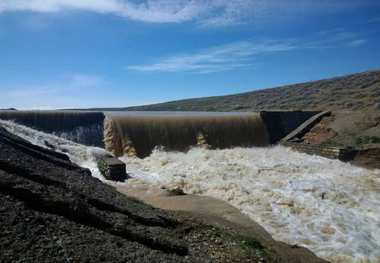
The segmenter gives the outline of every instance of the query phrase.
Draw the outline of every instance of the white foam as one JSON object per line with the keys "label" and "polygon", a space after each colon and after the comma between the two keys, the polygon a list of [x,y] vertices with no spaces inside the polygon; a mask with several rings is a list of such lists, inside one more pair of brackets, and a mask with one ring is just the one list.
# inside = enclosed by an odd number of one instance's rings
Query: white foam
{"label": "white foam", "polygon": [[22,138],[32,143],[40,146],[46,148],[53,146],[56,151],[64,153],[68,155],[71,161],[82,167],[87,168],[91,170],[93,176],[103,181],[106,179],[102,176],[97,167],[96,160],[95,162],[97,156],[107,154],[105,150],[100,148],[94,147],[88,147],[68,140],[60,137],[35,130],[22,125],[17,124],[11,121],[0,120],[0,125],[6,129],[10,132],[17,135]]}
{"label": "white foam", "polygon": [[[188,193],[212,196],[226,201],[238,208],[264,227],[278,240],[307,247],[321,257],[336,263],[380,262],[380,170],[372,171],[355,167],[339,161],[298,153],[279,146],[271,148],[255,148],[245,149],[239,148],[224,150],[211,150],[195,148],[186,153],[169,153],[156,149],[151,156],[145,159],[123,157],[127,165],[128,172],[136,178],[152,184],[156,184],[174,188],[179,187]],[[95,161],[97,155],[106,153],[102,149],[84,146],[67,140],[6,121],[0,121],[1,125],[10,131],[31,142],[44,147],[51,144],[58,151],[67,153],[72,161],[91,170],[94,176],[104,181],[97,168]]]}
{"label": "white foam", "polygon": [[372,171],[355,167],[339,161],[298,153],[284,147],[279,146],[271,148],[257,148],[245,149],[239,148],[223,150],[192,149],[187,153],[170,153],[157,150],[149,158],[141,159],[124,157],[128,170],[137,178],[156,184],[164,185],[168,187],[180,187],[187,193],[212,196],[226,201],[238,208],[264,227],[278,240],[307,247],[319,256],[333,262],[380,262],[380,170]]}

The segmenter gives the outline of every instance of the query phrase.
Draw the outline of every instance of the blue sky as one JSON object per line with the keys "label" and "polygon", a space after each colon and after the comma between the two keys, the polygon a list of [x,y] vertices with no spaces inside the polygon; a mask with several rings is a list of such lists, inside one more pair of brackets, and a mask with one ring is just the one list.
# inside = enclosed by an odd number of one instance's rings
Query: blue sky
{"label": "blue sky", "polygon": [[177,99],[230,94],[319,79],[380,68],[380,2],[376,0],[213,0],[58,0],[0,0],[0,108],[15,107],[22,109],[41,109],[83,107],[109,107],[139,105]]}

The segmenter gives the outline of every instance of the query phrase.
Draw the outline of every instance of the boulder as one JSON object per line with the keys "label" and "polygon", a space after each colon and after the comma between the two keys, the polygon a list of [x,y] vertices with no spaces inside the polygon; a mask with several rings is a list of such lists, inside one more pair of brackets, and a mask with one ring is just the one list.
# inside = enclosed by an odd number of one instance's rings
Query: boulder
{"label": "boulder", "polygon": [[99,158],[98,163],[97,161],[98,168],[101,173],[107,180],[116,181],[125,181],[127,178],[126,167],[125,163],[114,157],[101,157],[103,158]]}

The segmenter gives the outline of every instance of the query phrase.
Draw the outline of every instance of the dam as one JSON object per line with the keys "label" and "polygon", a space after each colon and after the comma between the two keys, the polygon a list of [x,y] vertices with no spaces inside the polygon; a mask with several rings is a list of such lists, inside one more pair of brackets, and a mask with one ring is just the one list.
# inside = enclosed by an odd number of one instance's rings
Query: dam
{"label": "dam", "polygon": [[140,115],[124,115],[120,116],[111,114],[106,118],[105,127],[105,145],[107,150],[113,153],[117,156],[121,156],[125,154],[135,154],[139,157],[148,157],[155,147],[160,146],[169,151],[186,151],[192,146],[201,146],[213,148],[227,148],[235,146],[265,146],[269,144],[269,136],[259,114],[242,114],[238,115],[230,114],[199,114],[177,115],[173,114],[157,115],[150,114]]}
{"label": "dam", "polygon": [[234,147],[250,147],[255,146],[262,147],[276,143],[316,113],[316,112],[289,111],[279,112],[254,112],[250,113],[234,112],[107,112],[43,111],[0,111],[0,119],[11,121],[85,145],[104,148],[118,157],[125,155],[136,156],[143,158],[149,156],[156,147],[162,147],[169,151],[186,151],[195,146],[199,146],[214,149],[222,149]]}
{"label": "dam", "polygon": [[10,121],[30,127],[37,130],[56,135],[63,138],[86,145],[91,146],[104,147],[103,138],[103,122],[105,117],[102,113],[92,112],[57,111],[0,111],[0,119]]}
{"label": "dam", "polygon": [[[380,198],[380,171],[354,167],[347,163],[296,152],[280,145],[272,146],[314,115],[314,112],[211,113],[100,112],[96,113],[78,112],[0,112],[0,126],[17,135],[40,146],[51,148],[67,154],[74,163],[91,170],[93,176],[112,185],[100,173],[96,163],[97,156],[107,154],[106,148],[114,152],[126,165],[130,179],[124,183],[133,186],[142,182],[148,185],[182,190],[187,194],[209,196],[226,201],[260,224],[277,240],[308,248],[320,257],[334,263],[378,262],[380,258],[379,202]],[[95,142],[85,136],[94,136]]]}

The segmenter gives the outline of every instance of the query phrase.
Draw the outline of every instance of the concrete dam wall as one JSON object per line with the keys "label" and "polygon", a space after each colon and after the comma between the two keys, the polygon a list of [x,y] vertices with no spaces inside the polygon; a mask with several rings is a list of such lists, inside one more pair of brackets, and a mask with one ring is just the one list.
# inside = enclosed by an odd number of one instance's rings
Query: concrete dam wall
{"label": "concrete dam wall", "polygon": [[105,148],[116,156],[129,155],[136,155],[139,157],[145,157],[149,155],[156,146],[162,146],[167,150],[181,151],[186,150],[195,145],[203,147],[224,149],[234,147],[267,146],[278,142],[292,131],[318,112],[305,112],[299,111],[289,112],[268,112],[246,113],[176,113],[170,112],[160,113],[152,112],[108,115],[105,122]]}
{"label": "concrete dam wall", "polygon": [[215,149],[219,149],[235,147],[266,146],[276,143],[312,116],[318,112],[271,112],[249,113],[200,113],[146,112],[142,113],[120,112],[116,114],[95,112],[45,111],[0,111],[0,119],[13,121],[17,123],[89,146],[96,146],[104,148],[116,156],[131,155],[143,158],[150,155],[155,147],[161,147],[169,151],[185,151],[194,146],[205,147]]}
{"label": "concrete dam wall", "polygon": [[50,133],[69,140],[89,146],[104,147],[103,138],[103,130],[104,114],[99,112],[81,112],[59,111],[0,111],[0,119],[4,120],[13,121],[17,123],[43,132]]}
{"label": "concrete dam wall", "polygon": [[306,121],[312,117],[321,112],[315,111],[262,111],[260,113],[261,117],[267,128],[270,138],[270,143],[275,144],[277,143],[286,136],[297,128]]}
{"label": "concrete dam wall", "polygon": [[161,146],[168,150],[181,151],[189,149],[189,147],[197,145],[202,147],[219,148],[227,148],[235,146],[240,146],[244,147],[253,146],[265,146],[269,144],[269,136],[267,132],[266,127],[259,114],[253,112],[252,114],[232,115],[221,115],[177,116],[173,115],[159,116],[115,116],[107,118],[105,124],[105,145],[107,150],[118,156],[126,154],[142,157],[148,156],[156,146]]}

